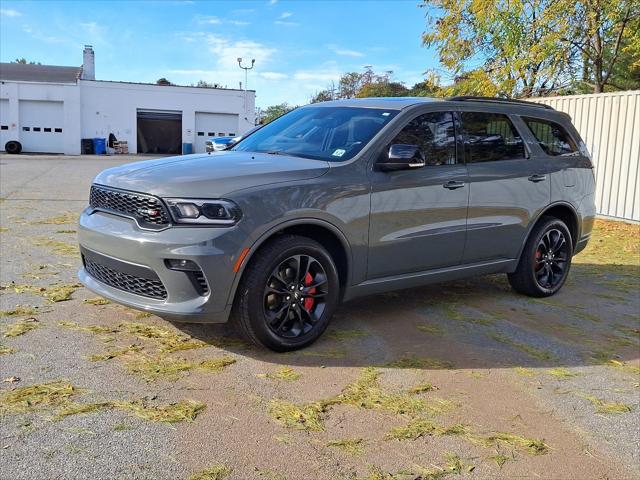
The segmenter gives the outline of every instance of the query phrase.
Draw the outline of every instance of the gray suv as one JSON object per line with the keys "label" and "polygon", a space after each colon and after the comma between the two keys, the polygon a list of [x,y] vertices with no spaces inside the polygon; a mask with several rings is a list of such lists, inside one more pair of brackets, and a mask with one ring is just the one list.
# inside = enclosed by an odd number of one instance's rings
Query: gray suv
{"label": "gray suv", "polygon": [[587,245],[595,216],[593,171],[589,154],[567,115],[540,104],[485,98],[457,97],[444,100],[424,98],[374,98],[327,102],[298,108],[265,126],[227,151],[143,161],[108,169],[97,175],[91,188],[89,205],[80,218],[79,236],[83,265],[78,277],[87,288],[111,300],[179,322],[221,323],[231,318],[249,340],[280,352],[300,348],[313,342],[324,332],[338,303],[361,296],[472,276],[504,272],[515,291],[538,298],[555,294],[566,280],[573,256]]}

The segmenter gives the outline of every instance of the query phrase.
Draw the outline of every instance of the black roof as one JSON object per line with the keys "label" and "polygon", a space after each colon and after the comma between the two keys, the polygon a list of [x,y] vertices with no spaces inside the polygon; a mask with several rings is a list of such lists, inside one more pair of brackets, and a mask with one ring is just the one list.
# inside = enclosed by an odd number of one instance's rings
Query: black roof
{"label": "black roof", "polygon": [[82,67],[74,67],[30,64],[8,63],[0,63],[0,80],[5,81],[22,81],[48,83],[76,83],[80,76],[82,71]]}

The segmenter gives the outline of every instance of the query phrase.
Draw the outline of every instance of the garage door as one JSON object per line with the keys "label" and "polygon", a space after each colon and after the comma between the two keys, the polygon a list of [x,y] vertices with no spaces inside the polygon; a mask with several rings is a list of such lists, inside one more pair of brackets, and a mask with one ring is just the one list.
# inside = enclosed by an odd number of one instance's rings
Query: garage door
{"label": "garage door", "polygon": [[1,99],[0,102],[0,150],[4,151],[5,144],[11,139],[9,134],[10,132],[9,109],[9,100],[5,99]]}
{"label": "garage door", "polygon": [[214,113],[196,112],[195,122],[196,132],[195,137],[194,152],[199,153],[206,151],[205,142],[210,138],[216,136],[234,136],[238,134],[239,116],[236,114],[226,114]]}
{"label": "garage door", "polygon": [[137,109],[137,152],[148,154],[180,154],[182,150],[182,113],[177,111],[145,110]]}
{"label": "garage door", "polygon": [[63,108],[63,102],[45,101],[31,101],[21,100],[19,103],[20,135],[20,140],[23,152],[60,153],[64,153]]}

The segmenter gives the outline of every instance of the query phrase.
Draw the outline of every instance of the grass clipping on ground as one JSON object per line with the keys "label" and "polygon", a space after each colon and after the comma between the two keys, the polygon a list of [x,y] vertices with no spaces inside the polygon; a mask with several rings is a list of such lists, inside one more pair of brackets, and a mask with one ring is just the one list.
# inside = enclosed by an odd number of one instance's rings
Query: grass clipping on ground
{"label": "grass clipping on ground", "polygon": [[144,399],[129,401],[109,401],[93,403],[77,403],[74,398],[86,392],[65,381],[60,380],[52,382],[31,385],[0,393],[0,417],[9,414],[29,413],[39,411],[47,411],[53,414],[53,419],[58,420],[73,415],[111,409],[121,410],[132,414],[144,420],[157,422],[174,423],[185,421],[193,421],[201,411],[205,409],[205,404],[191,400],[182,400],[178,402],[164,405],[156,405],[150,404]]}

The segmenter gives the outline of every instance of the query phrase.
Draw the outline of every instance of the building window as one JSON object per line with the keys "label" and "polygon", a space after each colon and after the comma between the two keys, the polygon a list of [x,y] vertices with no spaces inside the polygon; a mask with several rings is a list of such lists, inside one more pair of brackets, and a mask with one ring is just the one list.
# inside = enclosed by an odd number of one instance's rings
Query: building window
{"label": "building window", "polygon": [[8,130],[8,125],[1,125],[0,128],[0,130]]}
{"label": "building window", "polygon": [[234,137],[236,136],[236,133],[231,133],[230,131],[229,136]]}
{"label": "building window", "polygon": [[212,137],[215,136],[215,132],[208,132],[208,136]]}
{"label": "building window", "polygon": [[218,132],[218,136],[220,137],[224,137],[225,135],[224,133],[220,132]]}
{"label": "building window", "polygon": [[55,128],[55,133],[62,133],[62,128]]}
{"label": "building window", "polygon": [[51,128],[45,127],[44,130],[44,132],[51,132],[52,130]]}
{"label": "building window", "polygon": [[22,127],[22,130],[27,132],[30,131],[30,127]]}
{"label": "building window", "polygon": [[204,132],[197,132],[197,136],[204,136]]}
{"label": "building window", "polygon": [[40,132],[41,130],[41,128],[39,127],[33,127],[33,131],[36,132]]}

